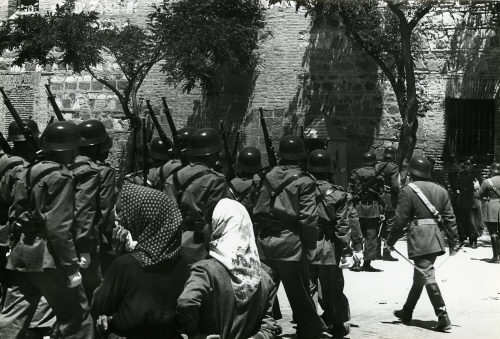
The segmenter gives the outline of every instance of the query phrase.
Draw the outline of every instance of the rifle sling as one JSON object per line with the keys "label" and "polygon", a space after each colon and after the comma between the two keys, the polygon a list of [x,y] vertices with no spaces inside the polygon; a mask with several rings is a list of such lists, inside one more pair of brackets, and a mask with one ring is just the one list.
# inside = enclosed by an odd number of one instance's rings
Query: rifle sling
{"label": "rifle sling", "polygon": [[431,213],[438,224],[440,224],[441,220],[441,216],[440,214],[432,203],[430,202],[426,196],[417,185],[413,183],[409,183],[408,185],[417,195]]}
{"label": "rifle sling", "polygon": [[490,184],[492,190],[500,199],[500,194],[497,189],[494,185],[491,179],[492,178],[488,178],[486,181]]}
{"label": "rifle sling", "polygon": [[184,192],[195,180],[204,176],[212,172],[208,169],[200,171],[194,174],[190,177],[183,183],[181,184],[178,177],[178,172],[175,172],[173,178],[173,183],[176,191],[178,192],[177,197],[178,203],[180,203],[182,196]]}

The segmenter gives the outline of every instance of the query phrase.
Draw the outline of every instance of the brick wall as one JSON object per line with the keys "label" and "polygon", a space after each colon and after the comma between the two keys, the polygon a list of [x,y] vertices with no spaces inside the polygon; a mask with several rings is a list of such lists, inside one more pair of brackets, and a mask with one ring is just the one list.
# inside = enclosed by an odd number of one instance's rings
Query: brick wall
{"label": "brick wall", "polygon": [[[270,132],[276,142],[283,134],[298,133],[298,127],[326,113],[327,123],[346,137],[347,169],[351,170],[359,164],[360,155],[372,147],[380,154],[384,146],[397,144],[401,121],[395,98],[390,87],[376,66],[359,47],[346,38],[339,23],[312,22],[303,11],[296,12],[294,6],[281,5],[268,8],[265,12],[266,26],[262,34],[265,38],[257,48],[262,60],[252,76],[221,75],[219,93],[206,93],[198,89],[189,94],[166,84],[166,77],[155,66],[139,92],[139,100],[150,99],[154,108],[160,111],[161,105],[160,96],[166,96],[177,125],[216,126],[219,120],[224,120],[231,131],[242,130],[244,143],[264,149],[257,108],[263,107]],[[429,108],[421,119],[418,135],[417,151],[435,157],[439,168],[445,166],[441,158],[445,150],[445,112],[444,103],[446,97],[465,97],[482,93],[497,100],[496,111],[500,113],[497,85],[500,79],[500,59],[499,28],[490,26],[487,14],[479,10],[470,14],[457,4],[433,11],[424,18],[418,28],[422,41],[421,49],[423,56],[416,63],[419,90],[424,93],[425,104]],[[59,68],[40,70],[31,65],[22,69],[9,67],[9,54],[0,57],[1,82],[4,77],[21,77],[38,73],[39,80],[33,91],[33,107],[35,119],[44,125],[52,112],[42,85],[49,82],[65,113],[78,121],[92,117],[101,117],[109,129],[116,132],[117,144],[123,143],[127,135],[127,123],[120,120],[121,109],[114,94],[86,75],[76,75]],[[79,1],[79,8],[96,10],[109,20],[129,20],[133,23],[142,24],[154,1],[122,0],[103,0],[99,1]],[[56,1],[40,0],[40,10],[45,11],[54,8]],[[500,155],[500,129],[496,128],[496,153]],[[115,73],[112,61],[102,66],[110,73]],[[164,115],[160,114],[161,120],[166,127]],[[496,127],[500,127],[500,119],[496,119]],[[116,82],[123,81],[117,73]],[[0,108],[0,120],[5,111]],[[0,16],[5,12],[0,6]]]}

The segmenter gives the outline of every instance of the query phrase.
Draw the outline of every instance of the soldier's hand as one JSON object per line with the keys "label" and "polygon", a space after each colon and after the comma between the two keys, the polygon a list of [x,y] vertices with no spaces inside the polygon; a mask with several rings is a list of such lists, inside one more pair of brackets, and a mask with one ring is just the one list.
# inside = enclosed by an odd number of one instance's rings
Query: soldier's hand
{"label": "soldier's hand", "polygon": [[316,255],[317,254],[316,249],[311,249],[313,250],[305,250],[306,258],[309,262],[311,262],[315,261]]}
{"label": "soldier's hand", "polygon": [[83,253],[81,254],[80,255],[80,260],[78,263],[80,267],[81,268],[85,269],[88,268],[91,262],[91,258],[89,253]]}
{"label": "soldier's hand", "polygon": [[109,322],[112,318],[105,315],[100,315],[98,319],[97,318],[96,327],[98,332],[102,335],[104,335],[108,333],[109,331]]}
{"label": "soldier's hand", "polygon": [[380,216],[379,217],[381,222],[385,221],[385,215],[384,214],[380,214]]}
{"label": "soldier's hand", "polygon": [[352,266],[354,262],[352,256],[344,256],[340,258],[339,268],[344,269],[346,269]]}
{"label": "soldier's hand", "polygon": [[70,288],[74,288],[78,286],[82,283],[82,277],[80,273],[78,272],[76,272],[76,273],[69,276],[68,275],[68,279],[67,286]]}
{"label": "soldier's hand", "polygon": [[353,258],[354,262],[361,262],[362,259],[363,261],[364,256],[362,251],[354,251],[353,254]]}

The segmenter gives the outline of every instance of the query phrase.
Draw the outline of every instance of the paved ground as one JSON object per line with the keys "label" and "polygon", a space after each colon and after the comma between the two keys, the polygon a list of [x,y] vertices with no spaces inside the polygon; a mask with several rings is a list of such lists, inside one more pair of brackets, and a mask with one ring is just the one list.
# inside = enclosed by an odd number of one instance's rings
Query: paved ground
{"label": "paved ground", "polygon": [[[483,339],[500,338],[500,264],[492,264],[485,262],[492,254],[488,235],[479,238],[478,249],[465,248],[458,254],[450,259],[437,270],[437,279],[453,325],[452,334],[437,333],[431,330],[438,322],[426,293],[425,289],[414,312],[414,319],[409,327],[401,323],[393,316],[392,311],[401,308],[406,299],[412,280],[412,268],[409,263],[401,259],[397,262],[374,261],[373,266],[384,270],[379,273],[344,271],[346,283],[345,293],[349,299],[351,305],[352,329],[348,338],[445,338],[462,339],[479,338]],[[278,322],[284,327],[283,338],[295,337],[291,322],[291,311],[284,292],[281,288],[279,296],[284,318]],[[400,240],[395,247],[406,256],[406,242]],[[448,253],[438,258],[435,268],[448,258]]]}

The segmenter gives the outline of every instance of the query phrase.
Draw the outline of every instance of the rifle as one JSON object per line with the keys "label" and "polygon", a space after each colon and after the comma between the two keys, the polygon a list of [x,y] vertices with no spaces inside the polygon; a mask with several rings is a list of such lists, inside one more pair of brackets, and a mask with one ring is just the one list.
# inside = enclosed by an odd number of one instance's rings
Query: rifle
{"label": "rifle", "polygon": [[50,85],[46,84],[45,85],[46,90],[47,94],[47,97],[51,104],[58,121],[65,121],[65,119],[56,102],[55,98],[52,93],[50,87]]}
{"label": "rifle", "polygon": [[259,107],[260,119],[261,125],[264,137],[264,140],[268,157],[269,165],[271,167],[277,166],[277,160],[276,155],[274,149],[273,143],[270,137],[268,132],[266,122],[263,113],[263,109]]}
{"label": "rifle", "polygon": [[11,154],[12,150],[11,146],[10,145],[5,138],[3,134],[3,133],[0,132],[0,147],[6,155],[7,154]]}
{"label": "rifle", "polygon": [[147,134],[146,119],[142,118],[142,128],[143,150],[143,155],[142,153],[143,161],[143,168],[142,172],[143,176],[143,186],[148,187],[149,162],[148,148],[147,143]]}
{"label": "rifle", "polygon": [[22,134],[28,142],[30,142],[35,150],[35,155],[36,159],[40,159],[42,155],[42,152],[39,144],[37,140],[33,135],[31,131],[28,127],[23,121],[19,114],[18,114],[4,90],[3,87],[0,87],[0,93],[2,94],[4,102],[9,111],[14,119],[16,123],[21,129]]}
{"label": "rifle", "polygon": [[225,133],[224,124],[222,121],[219,121],[220,130],[222,137],[224,146],[224,150],[226,155],[226,159],[227,167],[226,177],[228,181],[234,178],[235,176],[235,172],[233,164],[234,162],[232,155],[230,152],[228,143],[227,138],[227,134]]}
{"label": "rifle", "polygon": [[154,125],[162,142],[165,146],[169,145],[169,141],[167,136],[158,120],[152,107],[149,100],[146,100],[146,104],[148,109],[149,114]]}
{"label": "rifle", "polygon": [[51,117],[47,123],[47,126],[51,125],[54,121],[54,116],[51,116]]}
{"label": "rifle", "polygon": [[235,169],[236,162],[238,150],[239,145],[240,133],[241,132],[237,132],[233,146],[232,155],[232,168]]}
{"label": "rifle", "polygon": [[167,104],[166,99],[165,97],[162,97],[162,101],[164,108],[165,113],[167,120],[169,126],[174,140],[178,137],[178,132],[172,117],[171,113]]}
{"label": "rifle", "polygon": [[348,204],[352,204],[356,205],[359,202],[360,196],[364,194],[369,191],[376,182],[378,177],[386,167],[388,163],[386,161],[385,165],[380,168],[371,179],[370,181],[364,184],[359,192],[353,192],[353,196],[348,202]]}

